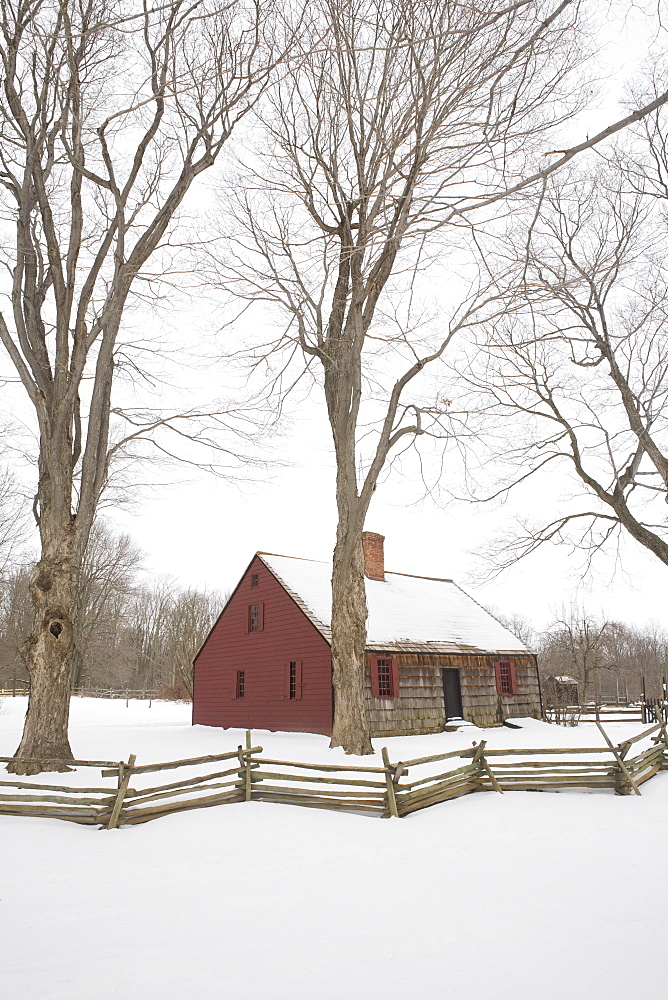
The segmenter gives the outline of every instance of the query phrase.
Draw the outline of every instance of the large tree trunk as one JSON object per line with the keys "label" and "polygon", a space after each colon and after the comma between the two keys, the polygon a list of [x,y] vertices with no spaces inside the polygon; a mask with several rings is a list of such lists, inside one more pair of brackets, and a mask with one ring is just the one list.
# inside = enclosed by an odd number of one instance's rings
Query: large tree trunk
{"label": "large tree trunk", "polygon": [[75,644],[74,627],[72,619],[76,592],[77,562],[74,526],[49,529],[42,525],[43,546],[42,557],[32,573],[30,587],[35,615],[33,634],[24,644],[21,651],[30,679],[29,705],[21,742],[16,752],[17,759],[8,765],[7,770],[16,774],[36,774],[42,771],[69,771],[66,761],[74,759],[68,739],[69,708]]}
{"label": "large tree trunk", "polygon": [[339,463],[337,482],[338,523],[332,575],[332,658],[334,709],[331,747],[342,747],[346,753],[362,755],[373,753],[365,707],[366,647],[366,625],[367,613],[362,544],[362,531],[364,520],[357,492],[353,463]]}

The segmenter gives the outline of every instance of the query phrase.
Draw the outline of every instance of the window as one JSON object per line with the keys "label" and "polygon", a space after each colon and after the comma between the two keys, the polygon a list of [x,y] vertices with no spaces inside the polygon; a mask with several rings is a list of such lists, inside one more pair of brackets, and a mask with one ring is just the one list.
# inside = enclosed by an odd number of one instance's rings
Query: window
{"label": "window", "polygon": [[264,605],[261,603],[250,604],[248,608],[248,617],[247,632],[258,632],[263,630]]}
{"label": "window", "polygon": [[392,693],[391,660],[387,659],[377,659],[378,688],[378,697],[390,697]]}
{"label": "window", "polygon": [[284,696],[286,700],[299,700],[302,696],[302,662],[299,660],[284,663]]}
{"label": "window", "polygon": [[370,664],[372,697],[385,698],[393,698],[398,696],[399,690],[398,665],[396,659],[388,657],[370,657]]}
{"label": "window", "polygon": [[236,671],[236,699],[245,698],[245,671]]}
{"label": "window", "polygon": [[250,584],[252,588],[258,587],[259,585],[259,575],[258,573],[254,573],[252,574],[251,575],[251,582]]}
{"label": "window", "polygon": [[495,664],[496,682],[498,694],[507,696],[515,694],[517,689],[514,665],[511,661],[497,661]]}

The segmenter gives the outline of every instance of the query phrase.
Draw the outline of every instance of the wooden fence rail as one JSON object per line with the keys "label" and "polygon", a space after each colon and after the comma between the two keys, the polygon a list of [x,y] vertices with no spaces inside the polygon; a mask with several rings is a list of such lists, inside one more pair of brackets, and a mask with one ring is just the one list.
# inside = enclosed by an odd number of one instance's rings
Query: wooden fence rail
{"label": "wooden fence rail", "polygon": [[585,722],[594,722],[597,717],[609,722],[632,722],[648,725],[654,722],[668,722],[668,699],[664,697],[660,698],[653,698],[647,697],[636,703],[632,704],[606,704],[598,705],[591,703],[580,705],[548,705],[545,710],[545,720],[552,723],[562,723],[568,725]]}
{"label": "wooden fence rail", "polygon": [[[71,690],[72,696],[80,697],[125,700],[156,700],[159,692],[154,688],[132,688],[88,687],[76,687]],[[0,684],[0,696],[24,696],[29,694],[29,680],[15,678],[11,684]]]}
{"label": "wooden fence rail", "polygon": [[[399,818],[420,809],[473,792],[552,791],[575,789],[611,790],[619,794],[640,794],[640,786],[662,770],[668,770],[668,727],[664,721],[615,746],[598,723],[606,745],[595,747],[490,749],[484,740],[469,748],[393,763],[385,747],[382,751],[383,766],[305,763],[262,757],[263,747],[253,745],[250,731],[246,735],[245,745],[227,753],[153,764],[137,764],[134,754],[125,762],[75,761],[73,766],[101,768],[102,778],[115,778],[116,786],[73,787],[33,782],[27,778],[0,781],[0,814],[49,817],[106,828],[139,824],[175,812],[254,800]],[[200,768],[208,772],[149,787],[135,787],[142,776],[168,770]],[[636,756],[628,756],[634,743],[651,738],[652,744]],[[458,759],[464,763],[448,770],[440,765]]]}

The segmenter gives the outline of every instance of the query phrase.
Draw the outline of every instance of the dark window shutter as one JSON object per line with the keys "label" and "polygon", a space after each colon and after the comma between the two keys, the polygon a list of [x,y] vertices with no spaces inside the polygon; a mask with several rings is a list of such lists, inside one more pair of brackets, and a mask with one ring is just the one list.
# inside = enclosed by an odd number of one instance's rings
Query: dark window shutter
{"label": "dark window shutter", "polygon": [[229,676],[229,680],[228,684],[229,692],[229,698],[235,700],[237,699],[237,670],[231,670]]}
{"label": "dark window shutter", "polygon": [[302,661],[298,660],[296,663],[296,675],[295,698],[298,700],[302,698]]}
{"label": "dark window shutter", "polygon": [[494,666],[495,670],[496,682],[496,688],[499,695],[503,694],[502,688],[501,669],[501,661],[495,661]]}
{"label": "dark window shutter", "polygon": [[290,661],[284,663],[283,673],[284,677],[284,698],[289,701],[290,697]]}
{"label": "dark window shutter", "polygon": [[393,657],[391,660],[391,675],[392,697],[399,697],[399,678],[398,659]]}
{"label": "dark window shutter", "polygon": [[371,691],[372,697],[380,697],[379,686],[378,670],[377,657],[371,655],[368,659],[368,664],[370,673],[371,685]]}
{"label": "dark window shutter", "polygon": [[259,602],[259,631],[262,631],[264,628],[264,602]]}
{"label": "dark window shutter", "polygon": [[515,663],[512,659],[510,662],[511,694],[515,694],[517,691],[517,683],[516,676]]}

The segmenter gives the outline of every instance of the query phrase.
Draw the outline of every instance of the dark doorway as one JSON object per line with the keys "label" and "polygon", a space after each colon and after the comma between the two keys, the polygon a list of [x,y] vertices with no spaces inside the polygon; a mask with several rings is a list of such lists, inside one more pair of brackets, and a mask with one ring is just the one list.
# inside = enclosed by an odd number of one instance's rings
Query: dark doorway
{"label": "dark doorway", "polygon": [[454,718],[463,718],[463,710],[461,694],[460,673],[458,669],[447,668],[442,670],[445,709],[445,721]]}

